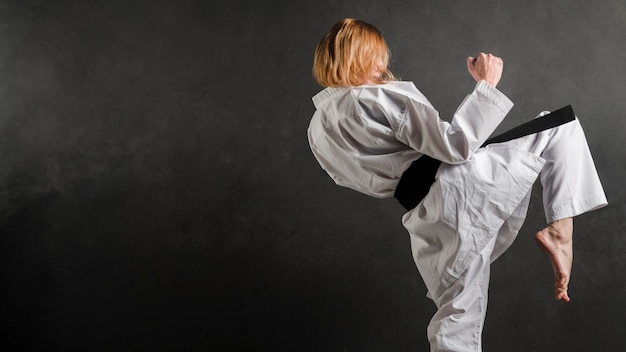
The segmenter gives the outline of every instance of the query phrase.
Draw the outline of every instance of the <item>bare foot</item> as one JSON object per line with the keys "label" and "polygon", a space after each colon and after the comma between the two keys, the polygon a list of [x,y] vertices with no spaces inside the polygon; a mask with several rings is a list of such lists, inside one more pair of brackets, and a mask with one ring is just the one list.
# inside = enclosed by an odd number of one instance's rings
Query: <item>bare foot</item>
{"label": "bare foot", "polygon": [[573,218],[566,218],[552,222],[544,229],[538,232],[535,236],[536,243],[548,256],[552,264],[554,271],[556,300],[562,299],[567,302],[571,301],[567,292],[571,272],[573,257]]}

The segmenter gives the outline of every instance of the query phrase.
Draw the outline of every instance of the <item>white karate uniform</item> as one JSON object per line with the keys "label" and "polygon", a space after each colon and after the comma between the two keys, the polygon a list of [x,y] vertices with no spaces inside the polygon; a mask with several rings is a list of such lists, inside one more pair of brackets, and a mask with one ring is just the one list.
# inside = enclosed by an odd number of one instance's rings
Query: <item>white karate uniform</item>
{"label": "white karate uniform", "polygon": [[544,190],[544,205],[547,222],[577,215],[604,206],[607,202],[578,119],[553,129],[511,141],[480,148],[513,106],[512,102],[498,90],[483,81],[479,82],[458,108],[450,123],[440,119],[439,114],[411,82],[396,81],[381,85],[369,85],[347,88],[326,88],[312,98],[317,109],[310,122],[308,136],[312,152],[322,167],[337,184],[378,198],[391,197],[402,174],[414,160],[425,154],[443,162],[428,194],[416,208],[404,214],[402,221],[410,236],[414,260],[428,290],[428,295],[439,308],[429,325],[428,334],[432,351],[480,351],[482,329],[485,316],[490,264],[510,246],[522,225],[526,215],[533,183],[540,174]]}

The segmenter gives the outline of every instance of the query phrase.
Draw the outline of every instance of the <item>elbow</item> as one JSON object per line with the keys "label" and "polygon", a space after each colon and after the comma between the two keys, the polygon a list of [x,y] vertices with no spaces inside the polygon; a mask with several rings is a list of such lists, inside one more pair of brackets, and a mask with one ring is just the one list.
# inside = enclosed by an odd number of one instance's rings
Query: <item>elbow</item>
{"label": "elbow", "polygon": [[453,165],[463,164],[467,162],[471,157],[473,153],[466,153],[468,154],[458,155],[460,156],[451,157],[450,160],[446,161],[444,161],[445,163]]}
{"label": "elbow", "polygon": [[468,161],[472,157],[474,152],[473,141],[463,131],[453,128],[451,128],[443,134],[439,144],[440,148],[439,152],[442,157],[441,161],[450,164],[462,164]]}
{"label": "elbow", "polygon": [[456,148],[449,148],[449,160],[441,160],[444,162],[454,165],[458,164],[462,164],[468,161],[472,156],[474,152],[469,146],[468,143],[459,143],[459,146]]}

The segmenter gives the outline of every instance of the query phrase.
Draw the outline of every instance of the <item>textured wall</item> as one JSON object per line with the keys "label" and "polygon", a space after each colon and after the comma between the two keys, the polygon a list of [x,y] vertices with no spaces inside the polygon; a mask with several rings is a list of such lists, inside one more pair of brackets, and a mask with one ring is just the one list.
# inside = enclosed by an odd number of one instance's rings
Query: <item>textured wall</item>
{"label": "textured wall", "polygon": [[352,1],[232,1],[214,4],[202,1],[0,1],[0,319],[2,323],[0,346],[17,350],[108,351],[112,350],[235,351],[426,351],[426,326],[434,310],[410,256],[408,236],[400,223],[402,208],[392,199],[376,200],[336,186],[317,165],[307,145],[306,130],[313,108],[310,98],[320,89],[311,77],[312,54],[317,41],[339,18],[356,17],[375,24],[384,34],[392,51],[392,70],[403,79],[412,80],[447,120],[474,84],[465,67],[465,58],[479,51],[494,52],[505,60],[505,72],[499,88],[517,104],[501,127],[519,124],[541,111],[572,104],[584,128],[611,206],[576,219],[574,268],[570,304],[553,301],[551,269],[547,258],[536,249],[531,236],[544,225],[539,185],[535,189],[527,221],[516,243],[493,267],[490,303],[484,335],[485,351],[616,351],[626,349],[622,320],[626,309],[625,187],[626,79],[626,4],[622,1]]}

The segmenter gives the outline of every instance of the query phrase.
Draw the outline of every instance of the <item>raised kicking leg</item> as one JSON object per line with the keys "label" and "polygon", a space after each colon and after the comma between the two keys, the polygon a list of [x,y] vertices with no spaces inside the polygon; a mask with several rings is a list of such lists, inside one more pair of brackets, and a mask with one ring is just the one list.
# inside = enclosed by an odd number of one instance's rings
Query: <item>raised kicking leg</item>
{"label": "raised kicking leg", "polygon": [[541,249],[547,254],[552,264],[554,271],[554,283],[556,299],[568,302],[570,301],[568,294],[568,286],[571,274],[573,255],[573,218],[569,217],[551,222],[547,227],[537,233],[535,237],[536,242]]}
{"label": "raised kicking leg", "polygon": [[508,142],[507,145],[539,155],[546,160],[545,164],[540,174],[540,178],[543,189],[543,201],[545,216],[548,226],[536,234],[535,239],[540,248],[547,254],[554,269],[556,299],[560,300],[569,301],[568,286],[570,280],[573,256],[573,245],[572,241],[573,227],[573,217],[606,205],[607,201],[594,164],[580,121],[576,120],[549,130]]}

